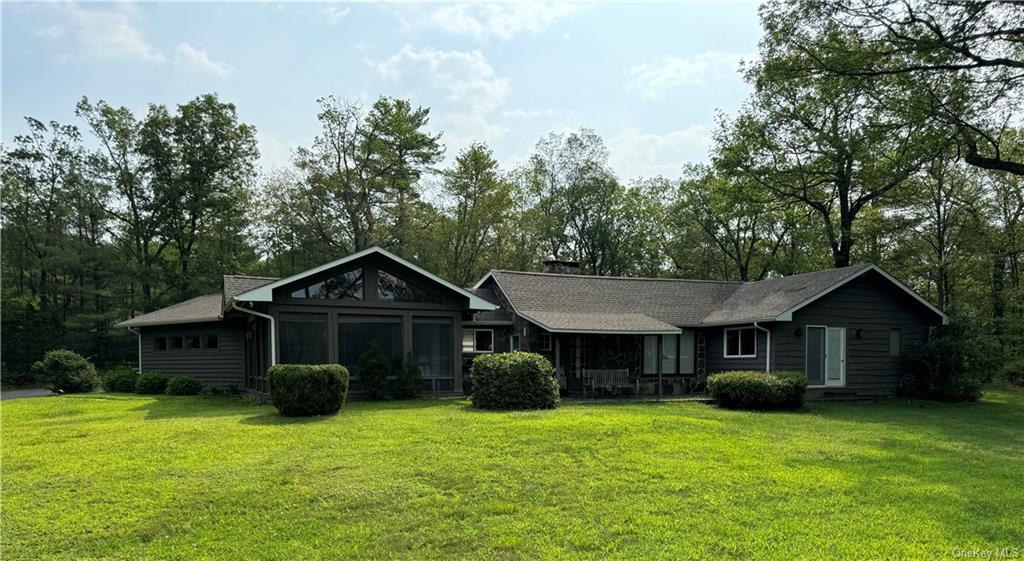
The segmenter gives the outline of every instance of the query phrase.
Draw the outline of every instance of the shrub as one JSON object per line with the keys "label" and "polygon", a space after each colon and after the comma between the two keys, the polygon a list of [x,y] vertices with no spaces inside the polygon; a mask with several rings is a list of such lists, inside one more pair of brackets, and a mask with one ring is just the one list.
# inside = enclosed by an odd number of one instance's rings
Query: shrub
{"label": "shrub", "polygon": [[177,376],[170,378],[167,382],[165,392],[168,395],[198,395],[202,391],[203,387],[200,381],[194,378],[185,376]]}
{"label": "shrub", "polygon": [[131,393],[135,392],[137,382],[139,374],[131,369],[115,369],[104,373],[102,377],[102,385],[104,390],[108,392],[116,392]]}
{"label": "shrub", "polygon": [[99,384],[99,378],[94,367],[87,359],[72,351],[65,349],[58,349],[47,352],[42,360],[34,363],[32,370],[36,380],[43,383],[47,388],[55,392],[60,391],[68,393],[92,392]]}
{"label": "shrub", "polygon": [[975,401],[980,398],[982,391],[981,380],[990,378],[998,369],[999,353],[988,344],[990,337],[973,336],[961,326],[954,324],[938,329],[927,342],[909,350],[904,357],[905,373],[900,393],[903,397],[949,401]]}
{"label": "shrub", "polygon": [[334,364],[308,365],[276,364],[268,370],[268,377],[272,403],[283,416],[304,416],[333,414],[340,410],[346,398],[349,384],[349,373],[343,366]]}
{"label": "shrub", "polygon": [[138,375],[135,390],[136,393],[149,395],[164,394],[167,384],[167,378],[157,373],[147,373],[145,372]]}
{"label": "shrub", "polygon": [[723,407],[739,409],[769,410],[774,409],[796,409],[802,407],[807,384],[806,379],[802,373],[782,371],[769,373],[756,371],[733,371],[709,375],[707,383],[709,392]]}
{"label": "shrub", "polygon": [[473,362],[470,375],[473,389],[471,399],[474,406],[483,409],[511,410],[530,409],[555,409],[559,403],[559,388],[554,369],[548,360],[539,354],[522,352],[480,355]]}
{"label": "shrub", "polygon": [[361,390],[369,400],[380,400],[387,398],[388,384],[388,378],[391,372],[389,362],[378,342],[374,340],[368,350],[359,357],[357,366],[360,385]]}
{"label": "shrub", "polygon": [[409,399],[417,396],[423,391],[423,379],[419,365],[416,360],[414,355],[410,352],[406,357],[402,367],[397,374],[397,378],[394,382],[392,392],[395,398],[400,399]]}

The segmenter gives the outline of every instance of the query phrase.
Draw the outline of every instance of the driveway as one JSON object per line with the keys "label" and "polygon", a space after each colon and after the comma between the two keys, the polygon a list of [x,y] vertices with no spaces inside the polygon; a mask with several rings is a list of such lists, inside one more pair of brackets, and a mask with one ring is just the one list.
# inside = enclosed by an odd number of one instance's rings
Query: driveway
{"label": "driveway", "polygon": [[0,391],[0,400],[6,400],[33,397],[41,397],[54,395],[51,391],[41,388],[30,388],[28,389],[22,389],[4,390]]}

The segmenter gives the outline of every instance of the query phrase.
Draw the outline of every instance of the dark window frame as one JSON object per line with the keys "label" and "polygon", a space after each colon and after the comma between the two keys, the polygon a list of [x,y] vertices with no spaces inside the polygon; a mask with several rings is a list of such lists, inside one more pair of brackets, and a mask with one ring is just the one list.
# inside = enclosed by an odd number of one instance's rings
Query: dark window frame
{"label": "dark window frame", "polygon": [[[168,337],[164,336],[155,336],[153,339],[154,350],[163,352],[169,350],[169,344]],[[162,341],[162,347],[160,346]]]}
{"label": "dark window frame", "polygon": [[549,332],[542,332],[540,335],[540,351],[549,351],[553,350],[553,335]]}
{"label": "dark window frame", "polygon": [[[202,340],[203,349],[208,350],[219,350],[220,346],[219,343],[219,334],[212,333],[208,333],[201,336]],[[214,341],[213,346],[209,345],[211,340]]]}

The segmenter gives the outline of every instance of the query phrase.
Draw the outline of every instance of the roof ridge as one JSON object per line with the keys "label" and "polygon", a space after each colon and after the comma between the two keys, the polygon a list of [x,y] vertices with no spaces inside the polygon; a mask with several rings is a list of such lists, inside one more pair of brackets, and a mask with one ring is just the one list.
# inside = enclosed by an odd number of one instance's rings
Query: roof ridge
{"label": "roof ridge", "polygon": [[224,274],[223,277],[247,278],[255,279],[268,280],[279,280],[281,277],[276,277],[258,276],[252,275],[230,274]]}
{"label": "roof ridge", "polygon": [[558,277],[592,279],[615,280],[654,281],[685,282],[711,283],[718,284],[744,284],[744,281],[730,281],[703,279],[670,278],[666,277],[639,277],[617,276],[554,273],[525,271],[519,271],[499,269],[489,271],[492,273],[506,273],[513,274]]}
{"label": "roof ridge", "polygon": [[869,268],[875,265],[871,263],[862,263],[864,264],[850,265],[843,267],[836,267],[814,271],[811,271],[782,276],[752,281],[746,281],[742,284],[754,284],[762,282],[783,280],[788,279],[792,279],[798,277],[828,273],[832,272],[848,270],[850,271]]}

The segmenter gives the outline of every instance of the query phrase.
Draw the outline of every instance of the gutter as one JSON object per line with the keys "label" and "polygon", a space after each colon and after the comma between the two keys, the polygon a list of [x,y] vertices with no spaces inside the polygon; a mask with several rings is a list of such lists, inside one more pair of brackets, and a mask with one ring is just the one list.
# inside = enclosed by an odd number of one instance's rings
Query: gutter
{"label": "gutter", "polygon": [[268,314],[246,309],[239,307],[235,301],[232,301],[231,308],[237,311],[258,317],[266,319],[269,321],[270,347],[270,366],[273,366],[277,364],[276,350],[276,326],[274,317]]}
{"label": "gutter", "polygon": [[142,348],[141,331],[134,329],[131,327],[126,327],[128,331],[136,334],[138,339],[138,373],[143,373],[142,352]]}
{"label": "gutter", "polygon": [[753,326],[757,329],[766,333],[766,355],[765,372],[771,372],[770,363],[771,365],[771,332],[770,330],[759,325],[758,321],[754,321]]}

